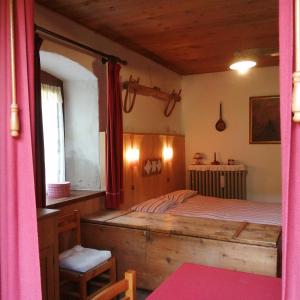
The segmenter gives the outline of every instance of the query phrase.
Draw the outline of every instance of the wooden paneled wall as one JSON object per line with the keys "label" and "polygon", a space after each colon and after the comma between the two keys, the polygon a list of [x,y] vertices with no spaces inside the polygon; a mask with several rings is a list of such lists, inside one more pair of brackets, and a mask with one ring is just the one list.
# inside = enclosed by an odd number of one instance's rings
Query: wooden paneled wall
{"label": "wooden paneled wall", "polygon": [[[148,199],[179,189],[185,188],[185,137],[180,135],[141,134],[126,133],[123,135],[124,147],[124,202],[121,207],[123,209],[129,208],[133,205]],[[144,176],[142,171],[144,161],[148,159],[156,159],[161,157],[162,161],[162,170],[160,174]],[[138,148],[140,154],[138,163],[133,165],[127,162],[125,154],[129,147],[134,147]],[[169,161],[164,161],[163,156],[163,147],[166,145],[173,148],[173,158]]]}

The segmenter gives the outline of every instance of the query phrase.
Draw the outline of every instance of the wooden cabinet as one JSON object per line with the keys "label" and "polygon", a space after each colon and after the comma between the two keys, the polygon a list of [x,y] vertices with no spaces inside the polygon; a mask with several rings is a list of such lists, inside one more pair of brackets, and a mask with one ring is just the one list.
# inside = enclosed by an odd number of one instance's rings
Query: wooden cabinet
{"label": "wooden cabinet", "polygon": [[57,222],[58,210],[50,209],[39,209],[37,213],[38,217],[38,231],[39,243],[40,259],[41,275],[42,295],[44,300],[59,300],[59,276],[58,253],[58,243]]}

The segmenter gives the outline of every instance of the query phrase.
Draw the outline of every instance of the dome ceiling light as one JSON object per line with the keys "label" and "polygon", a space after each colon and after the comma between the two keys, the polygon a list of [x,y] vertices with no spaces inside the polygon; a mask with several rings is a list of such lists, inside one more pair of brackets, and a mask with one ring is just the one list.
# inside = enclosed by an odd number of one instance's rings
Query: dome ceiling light
{"label": "dome ceiling light", "polygon": [[256,62],[259,58],[268,56],[271,57],[277,57],[279,56],[279,52],[277,48],[252,48],[248,49],[245,49],[238,52],[234,53],[234,62],[228,67],[232,70],[236,71],[240,74],[245,74],[252,68],[256,66],[257,62]]}
{"label": "dome ceiling light", "polygon": [[246,59],[241,59],[236,61],[230,65],[230,69],[233,70],[237,71],[238,73],[242,75],[247,73],[250,69],[256,66],[256,62],[254,60]]}

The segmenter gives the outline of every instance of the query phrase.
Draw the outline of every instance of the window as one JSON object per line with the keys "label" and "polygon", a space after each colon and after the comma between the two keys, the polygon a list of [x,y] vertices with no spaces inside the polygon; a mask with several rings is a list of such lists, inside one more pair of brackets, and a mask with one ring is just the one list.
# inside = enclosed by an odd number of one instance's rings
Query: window
{"label": "window", "polygon": [[[43,40],[41,51],[40,50],[42,94],[42,109],[44,133],[46,184],[68,181],[71,185],[72,192],[85,190],[92,191],[100,191],[100,174],[104,174],[105,171],[100,170],[100,160],[104,153],[100,151],[99,132],[99,107],[98,102],[99,94],[97,77],[93,73],[95,63],[100,65],[100,62],[93,57],[74,49],[68,48],[47,40]],[[46,204],[51,205],[51,199]]]}
{"label": "window", "polygon": [[53,86],[46,84],[42,84],[42,103],[43,125],[44,140],[45,158],[45,168],[46,184],[51,183],[61,182],[65,181],[65,158],[64,135],[63,103],[61,87]]}

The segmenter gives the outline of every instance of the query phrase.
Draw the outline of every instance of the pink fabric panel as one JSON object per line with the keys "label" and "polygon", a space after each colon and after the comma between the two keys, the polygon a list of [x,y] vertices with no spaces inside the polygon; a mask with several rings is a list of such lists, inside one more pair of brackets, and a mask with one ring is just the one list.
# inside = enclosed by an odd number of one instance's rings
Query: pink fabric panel
{"label": "pink fabric panel", "polygon": [[280,85],[281,107],[282,166],[282,189],[283,211],[283,280],[282,299],[289,300],[296,300],[300,299],[300,227],[300,172],[300,125],[291,122],[292,77],[293,67],[293,0],[280,0]]}
{"label": "pink fabric panel", "polygon": [[184,264],[156,289],[146,300],[172,300],[176,299],[185,300],[281,300],[281,279],[253,274],[233,271],[217,268],[193,264]]}
{"label": "pink fabric panel", "polygon": [[35,195],[32,147],[33,143],[33,121],[34,85],[34,59],[33,0],[15,0],[16,10],[15,24],[16,54],[17,98],[20,109],[21,129],[21,136],[16,139],[11,138],[9,130],[11,91],[10,68],[10,61],[8,0],[0,0],[0,114],[1,118],[0,127],[0,217],[0,257],[1,261],[0,274],[0,298],[4,300],[26,300],[32,299],[37,300],[41,299],[39,259],[36,216]]}

